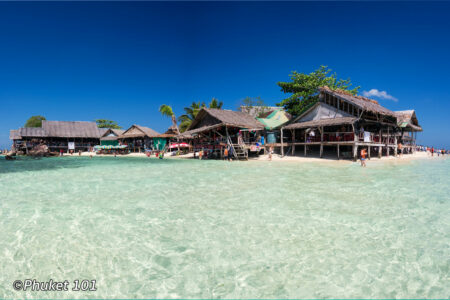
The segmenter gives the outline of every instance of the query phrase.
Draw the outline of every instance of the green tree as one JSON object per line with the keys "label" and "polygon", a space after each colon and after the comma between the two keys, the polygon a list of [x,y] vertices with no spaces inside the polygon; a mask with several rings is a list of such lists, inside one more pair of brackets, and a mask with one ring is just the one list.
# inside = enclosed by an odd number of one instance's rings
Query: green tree
{"label": "green tree", "polygon": [[[205,103],[200,101],[198,102],[192,102],[192,104],[188,107],[184,107],[185,114],[181,115],[178,119],[180,122],[180,131],[182,132],[186,131],[201,109],[207,107]],[[208,108],[218,109],[222,109],[223,105],[223,102],[218,100],[218,99],[213,97],[208,106]]]}
{"label": "green tree", "polygon": [[336,73],[330,73],[333,71],[326,66],[320,66],[320,68],[309,74],[295,72],[294,70],[290,76],[291,80],[290,82],[277,82],[283,92],[293,94],[276,105],[282,106],[287,112],[295,116],[299,115],[302,113],[317,101],[319,93],[318,88],[323,86],[327,86],[333,90],[339,89],[347,91],[354,95],[356,95],[360,87],[351,88],[352,84],[350,79],[342,80],[344,79],[337,79]]}
{"label": "green tree", "polygon": [[224,102],[220,101],[217,99],[213,97],[210,103],[209,104],[209,108],[222,109],[223,103]]}
{"label": "green tree", "polygon": [[163,116],[170,117],[172,120],[172,124],[174,128],[176,128],[177,133],[179,133],[179,131],[177,123],[177,119],[175,115],[171,106],[164,104],[159,107],[159,111]]}
{"label": "green tree", "polygon": [[118,125],[116,121],[109,120],[105,119],[96,119],[95,122],[97,123],[97,127],[100,128],[106,128],[117,129],[121,129],[122,127]]}
{"label": "green tree", "polygon": [[186,112],[177,119],[180,121],[180,131],[183,132],[187,130],[187,129],[195,118],[200,110],[205,107],[206,107],[205,103],[198,101],[200,102],[192,102],[192,103],[189,107],[185,107],[184,110]]}
{"label": "green tree", "polygon": [[264,100],[259,97],[247,97],[243,99],[242,98],[240,105],[238,109],[251,115],[255,117],[260,117],[269,110],[268,106],[265,104]]}
{"label": "green tree", "polygon": [[33,116],[28,119],[25,124],[24,127],[42,127],[42,121],[47,119],[45,117],[38,115],[37,116]]}

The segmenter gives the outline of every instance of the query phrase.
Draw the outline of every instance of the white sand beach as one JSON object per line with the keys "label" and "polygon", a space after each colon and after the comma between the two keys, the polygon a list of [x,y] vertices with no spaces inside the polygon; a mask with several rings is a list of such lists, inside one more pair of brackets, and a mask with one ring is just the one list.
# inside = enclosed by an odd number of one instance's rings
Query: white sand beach
{"label": "white sand beach", "polygon": [[[311,156],[313,157],[305,157],[300,155],[290,156],[291,155],[282,157],[279,153],[272,156],[272,161],[283,162],[317,162],[331,164],[340,163],[338,164],[353,163],[353,160],[343,159],[337,160],[336,156],[325,156],[322,158]],[[413,154],[405,154],[397,157],[391,156],[387,157],[383,155],[380,160],[378,157],[373,157],[367,161],[367,163],[385,161],[408,161],[422,159],[442,159],[443,157],[436,154],[432,157],[430,153],[424,152],[417,152]],[[94,152],[82,152],[80,156],[78,153],[72,155],[68,154],[64,154],[64,156],[73,157],[85,156],[100,157],[111,157],[114,155],[108,154],[97,154]],[[166,154],[163,159],[193,159],[193,153],[183,155],[173,156]],[[250,157],[248,161],[269,161],[269,155],[260,155],[257,157]],[[130,153],[125,155],[118,155],[115,157],[148,157],[143,153]],[[154,158],[153,154],[152,158]]]}

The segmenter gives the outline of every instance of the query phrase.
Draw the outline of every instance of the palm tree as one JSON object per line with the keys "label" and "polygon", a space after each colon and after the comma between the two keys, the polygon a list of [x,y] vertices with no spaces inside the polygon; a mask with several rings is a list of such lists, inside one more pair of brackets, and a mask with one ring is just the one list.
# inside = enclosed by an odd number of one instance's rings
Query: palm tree
{"label": "palm tree", "polygon": [[[184,107],[185,114],[181,115],[178,119],[179,122],[180,120],[180,131],[182,132],[186,131],[201,109],[207,107],[205,103],[200,101],[198,102],[192,102],[192,104],[188,107]],[[223,103],[223,102],[215,98],[212,98],[212,99],[208,106],[209,108],[222,109]]]}
{"label": "palm tree", "polygon": [[186,107],[184,108],[185,114],[181,115],[178,119],[180,122],[180,131],[183,132],[187,130],[187,129],[191,124],[200,110],[206,106],[205,104],[200,102],[194,102],[189,106],[191,107]]}
{"label": "palm tree", "polygon": [[179,130],[177,124],[177,120],[175,114],[174,114],[172,109],[171,106],[164,104],[159,107],[159,112],[164,116],[171,117],[173,127],[176,128],[177,133],[179,134]]}
{"label": "palm tree", "polygon": [[223,103],[223,102],[218,100],[218,99],[213,97],[210,103],[209,104],[209,108],[222,109]]}

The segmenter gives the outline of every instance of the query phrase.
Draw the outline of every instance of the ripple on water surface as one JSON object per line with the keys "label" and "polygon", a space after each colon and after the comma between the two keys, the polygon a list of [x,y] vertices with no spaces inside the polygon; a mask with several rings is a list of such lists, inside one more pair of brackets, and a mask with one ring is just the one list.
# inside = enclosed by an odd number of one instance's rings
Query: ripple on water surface
{"label": "ripple on water surface", "polygon": [[[371,163],[367,169],[352,163],[331,165],[308,163],[238,162],[145,159],[137,158],[51,158],[38,160],[0,161],[0,263],[2,270],[0,277],[0,297],[69,298],[79,297],[144,298],[324,298],[447,298],[450,294],[450,203],[449,160],[417,161],[406,163]],[[34,293],[13,291],[12,286],[14,279],[62,280],[97,279],[97,292]]]}

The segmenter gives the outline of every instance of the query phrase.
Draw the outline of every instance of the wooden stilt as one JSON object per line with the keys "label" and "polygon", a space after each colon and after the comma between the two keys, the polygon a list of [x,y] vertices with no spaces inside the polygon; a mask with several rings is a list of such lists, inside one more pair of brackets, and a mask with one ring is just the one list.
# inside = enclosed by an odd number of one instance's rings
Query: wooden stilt
{"label": "wooden stilt", "polygon": [[357,148],[358,148],[355,142],[353,145],[353,160],[356,161],[357,159]]}
{"label": "wooden stilt", "polygon": [[368,159],[372,158],[371,157],[371,148],[372,147],[368,146]]}
{"label": "wooden stilt", "polygon": [[[382,154],[382,148],[380,145],[378,148],[378,158],[381,158]],[[383,143],[382,142],[382,131],[380,128],[379,135],[379,144]]]}
{"label": "wooden stilt", "polygon": [[395,134],[394,137],[394,155],[396,158],[398,150],[397,138]]}
{"label": "wooden stilt", "polygon": [[341,145],[337,144],[337,155],[338,161],[340,158],[340,146]]}
{"label": "wooden stilt", "polygon": [[389,148],[389,142],[390,138],[389,133],[389,128],[388,126],[387,133],[387,139],[386,146],[387,150],[386,152],[386,156],[389,156],[389,151],[390,153]]}
{"label": "wooden stilt", "polygon": [[306,158],[307,151],[306,144],[306,140],[307,138],[306,129],[304,135],[305,138],[304,143],[305,141],[304,148],[304,155]]}
{"label": "wooden stilt", "polygon": [[294,155],[295,151],[295,129],[293,129],[292,132],[292,155]]}
{"label": "wooden stilt", "polygon": [[320,158],[322,158],[323,154],[323,127],[320,128],[321,137],[320,152]]}
{"label": "wooden stilt", "polygon": [[281,128],[281,155],[284,156],[284,151],[283,136],[283,128]]}

